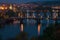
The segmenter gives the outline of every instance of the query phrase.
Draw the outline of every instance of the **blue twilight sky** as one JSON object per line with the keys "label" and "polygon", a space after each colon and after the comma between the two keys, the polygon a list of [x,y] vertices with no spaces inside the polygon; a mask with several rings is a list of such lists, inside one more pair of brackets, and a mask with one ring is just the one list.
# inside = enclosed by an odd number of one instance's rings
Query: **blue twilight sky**
{"label": "blue twilight sky", "polygon": [[42,1],[60,1],[58,0],[0,0],[0,3],[22,3],[31,2]]}

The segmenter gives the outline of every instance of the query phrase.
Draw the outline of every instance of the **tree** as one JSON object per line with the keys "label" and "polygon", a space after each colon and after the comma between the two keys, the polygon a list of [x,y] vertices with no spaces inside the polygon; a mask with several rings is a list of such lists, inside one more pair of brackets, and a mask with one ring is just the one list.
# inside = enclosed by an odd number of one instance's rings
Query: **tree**
{"label": "tree", "polygon": [[55,32],[56,34],[56,28],[54,24],[52,25],[53,24],[49,25],[46,29],[45,31],[44,29],[44,33],[42,39],[45,40],[55,40],[56,36]]}
{"label": "tree", "polygon": [[17,15],[13,10],[9,10],[6,12],[6,16],[7,15],[10,17],[15,17]]}
{"label": "tree", "polygon": [[23,32],[20,33],[20,34],[16,36],[16,40],[28,40],[28,36],[27,33]]}
{"label": "tree", "polygon": [[57,24],[56,27],[56,40],[60,40],[60,24]]}

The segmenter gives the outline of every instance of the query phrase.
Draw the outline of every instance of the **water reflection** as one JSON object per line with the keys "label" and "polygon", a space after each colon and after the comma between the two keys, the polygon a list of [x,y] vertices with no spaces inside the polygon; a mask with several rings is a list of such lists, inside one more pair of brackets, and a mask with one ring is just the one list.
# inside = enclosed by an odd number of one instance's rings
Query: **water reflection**
{"label": "water reflection", "polygon": [[[14,37],[22,31],[27,32],[30,39],[32,36],[37,36],[37,34],[42,35],[43,35],[43,30],[45,30],[48,26],[50,24],[55,24],[55,22],[56,20],[49,19],[51,16],[50,12],[46,12],[46,15],[44,15],[44,12],[41,12],[37,14],[36,12],[33,12],[30,19],[28,17],[30,17],[30,14],[28,9],[26,14],[27,16],[26,15],[27,18],[22,19],[18,20],[19,19],[13,19],[13,23],[11,24],[9,24],[5,25],[5,26],[4,30],[1,30],[0,33],[3,37],[4,40],[7,38],[12,37]],[[32,17],[35,18],[36,16],[37,19],[32,19]],[[60,23],[60,20],[57,20],[58,23]],[[56,14],[54,14],[53,17],[56,18],[57,17],[54,17]],[[20,25],[21,22],[22,22],[24,23]],[[40,23],[40,25],[37,24]],[[40,33],[37,32],[40,31]],[[38,16],[37,17],[37,15],[38,15]],[[46,17],[45,18],[45,16],[46,16]],[[39,18],[40,19],[38,19],[38,18]],[[42,18],[43,18],[43,19],[42,20]],[[8,21],[8,23],[9,23],[9,22]]]}
{"label": "water reflection", "polygon": [[10,25],[5,25],[5,28],[2,30],[0,32],[2,36],[2,40],[6,40],[8,38],[12,38],[16,37],[16,35],[20,33],[20,26],[19,28],[20,24],[8,24]]}

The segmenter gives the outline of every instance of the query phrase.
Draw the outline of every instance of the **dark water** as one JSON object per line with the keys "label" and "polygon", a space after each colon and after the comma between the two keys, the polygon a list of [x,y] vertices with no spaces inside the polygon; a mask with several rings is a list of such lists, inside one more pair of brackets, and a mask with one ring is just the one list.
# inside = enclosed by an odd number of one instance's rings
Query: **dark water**
{"label": "dark water", "polygon": [[11,24],[9,25],[5,25],[5,28],[4,29],[0,29],[0,35],[1,35],[3,40],[6,40],[8,38],[13,38],[18,34],[20,33],[20,27],[19,26],[21,25],[17,24]]}
{"label": "dark water", "polygon": [[[0,29],[0,35],[1,35],[3,40],[6,40],[8,38],[15,38],[17,34],[18,35],[20,32],[20,24],[11,24],[9,25],[5,25],[5,28],[4,29]],[[25,19],[25,22],[23,19],[24,25],[24,31],[28,33],[28,37],[31,38],[33,36],[37,36],[38,35],[37,28],[37,21],[32,19],[31,20],[29,19],[30,20]],[[40,35],[43,35],[43,30],[46,29],[48,24],[54,23],[54,20],[49,20],[49,23],[48,20],[40,20],[41,24],[41,28]],[[56,21],[59,23],[60,23],[60,20]]]}

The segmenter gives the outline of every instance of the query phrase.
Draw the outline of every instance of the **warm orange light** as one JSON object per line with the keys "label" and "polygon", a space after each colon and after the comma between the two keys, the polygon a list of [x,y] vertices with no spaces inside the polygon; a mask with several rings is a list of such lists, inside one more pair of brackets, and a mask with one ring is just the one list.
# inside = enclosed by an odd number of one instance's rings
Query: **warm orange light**
{"label": "warm orange light", "polygon": [[7,7],[4,8],[7,9]]}
{"label": "warm orange light", "polygon": [[3,6],[1,9],[4,10]]}
{"label": "warm orange light", "polygon": [[4,7],[1,6],[0,9],[3,10],[4,10]]}
{"label": "warm orange light", "polygon": [[22,23],[21,25],[21,31],[23,31],[23,27],[24,27]]}
{"label": "warm orange light", "polygon": [[40,32],[41,24],[38,24],[38,32]]}
{"label": "warm orange light", "polygon": [[11,4],[10,3],[9,9],[12,10],[13,8]]}

